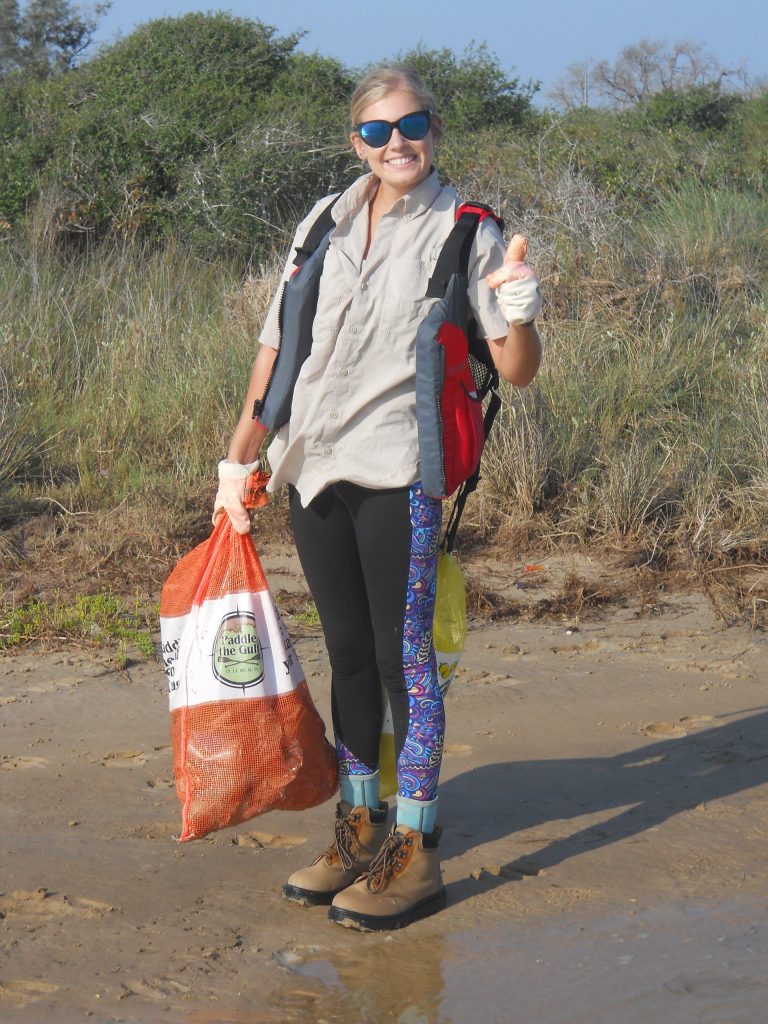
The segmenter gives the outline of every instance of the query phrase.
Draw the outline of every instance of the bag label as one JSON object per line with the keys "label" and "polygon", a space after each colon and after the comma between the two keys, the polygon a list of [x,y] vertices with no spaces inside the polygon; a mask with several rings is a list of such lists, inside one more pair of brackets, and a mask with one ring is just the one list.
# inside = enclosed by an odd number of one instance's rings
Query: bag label
{"label": "bag label", "polygon": [[249,611],[235,611],[224,616],[219,626],[214,639],[212,657],[212,665],[215,678],[225,685],[238,688],[255,687],[264,681],[264,664],[262,646],[259,638],[255,616]]}
{"label": "bag label", "polygon": [[305,679],[301,664],[270,592],[266,591],[231,594],[196,605],[186,615],[161,617],[161,634],[171,710],[211,702],[275,696],[293,691]]}

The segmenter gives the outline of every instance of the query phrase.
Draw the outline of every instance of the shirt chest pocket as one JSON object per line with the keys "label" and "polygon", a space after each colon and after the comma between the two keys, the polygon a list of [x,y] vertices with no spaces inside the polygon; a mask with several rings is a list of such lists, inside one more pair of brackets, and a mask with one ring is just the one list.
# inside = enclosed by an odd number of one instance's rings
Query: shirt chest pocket
{"label": "shirt chest pocket", "polygon": [[436,264],[436,258],[431,252],[420,258],[402,256],[390,257],[382,268],[383,273],[381,291],[377,286],[377,295],[380,299],[382,318],[401,322],[420,319],[428,312],[435,300],[426,298],[427,288]]}

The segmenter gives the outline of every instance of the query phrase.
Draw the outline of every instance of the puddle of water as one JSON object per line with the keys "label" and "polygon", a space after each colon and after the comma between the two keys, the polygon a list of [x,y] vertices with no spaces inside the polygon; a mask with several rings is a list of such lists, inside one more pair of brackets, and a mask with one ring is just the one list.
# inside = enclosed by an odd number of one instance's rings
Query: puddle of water
{"label": "puddle of water", "polygon": [[328,991],[321,1003],[334,1020],[405,1024],[462,1024],[479,1019],[485,1024],[640,1024],[660,1019],[667,1024],[753,1024],[764,1019],[768,990],[768,910],[735,903],[710,907],[681,905],[627,910],[602,919],[564,917],[560,921],[505,925],[478,932],[430,938],[426,948],[411,946],[401,935],[389,947],[362,939],[355,956],[323,952],[323,957],[294,964],[290,970],[300,978],[320,980]]}
{"label": "puddle of water", "polygon": [[330,988],[336,986],[341,985],[341,980],[335,966],[329,960],[317,960],[306,963],[301,967],[300,972],[303,977],[315,979],[320,981]]}
{"label": "puddle of water", "polygon": [[506,923],[474,932],[439,934],[435,930],[363,936],[356,941],[279,951],[272,958],[284,971],[279,985],[248,992],[245,977],[237,982],[251,1011],[227,1012],[222,1001],[218,1010],[186,1011],[183,1024],[268,1024],[291,1021],[306,1024],[468,1024],[650,1024],[756,1024],[764,1020],[768,991],[768,908],[733,902],[709,906],[680,904],[641,908],[627,907],[601,919],[572,913],[556,920]]}

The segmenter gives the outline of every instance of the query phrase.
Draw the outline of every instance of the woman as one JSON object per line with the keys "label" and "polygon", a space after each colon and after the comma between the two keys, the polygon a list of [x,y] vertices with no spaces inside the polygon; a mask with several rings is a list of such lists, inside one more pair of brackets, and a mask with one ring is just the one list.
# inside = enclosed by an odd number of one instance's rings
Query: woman
{"label": "woman", "polygon": [[[288,483],[292,527],[301,563],[320,616],[332,670],[332,712],[340,779],[334,841],[310,866],[291,875],[283,891],[287,899],[307,905],[330,904],[330,918],[342,924],[379,930],[400,927],[439,908],[445,900],[438,855],[437,786],[444,735],[444,715],[431,640],[442,503],[421,490],[415,407],[415,333],[434,300],[425,298],[429,277],[455,219],[456,194],[438,181],[432,160],[442,127],[433,96],[412,69],[384,67],[366,75],[351,98],[352,147],[370,169],[338,198],[332,210],[334,225],[324,262],[310,351],[295,387],[289,423],[279,430],[267,453],[272,470],[269,491]],[[479,225],[470,260],[469,296],[473,314],[502,377],[521,387],[530,383],[540,364],[541,346],[532,322],[542,306],[537,281],[527,264],[505,258],[503,239],[490,217]],[[280,341],[277,297],[266,319],[243,410],[220,473],[214,518],[223,508],[241,533],[251,527],[242,499],[245,478],[258,455],[267,430],[251,416],[255,401],[263,395]],[[381,686],[386,687],[394,721],[398,782],[396,822],[387,830],[387,806],[378,800],[378,754],[382,715]],[[294,245],[299,245],[332,196],[321,201],[298,228]]]}

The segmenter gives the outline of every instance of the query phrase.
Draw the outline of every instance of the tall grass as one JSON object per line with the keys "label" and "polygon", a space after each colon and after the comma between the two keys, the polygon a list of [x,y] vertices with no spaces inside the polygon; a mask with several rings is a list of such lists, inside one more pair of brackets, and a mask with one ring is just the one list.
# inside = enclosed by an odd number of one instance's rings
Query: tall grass
{"label": "tall grass", "polygon": [[[17,399],[12,395],[5,370],[0,363],[0,523],[19,510],[18,500],[14,493],[14,486],[25,474],[30,475],[33,470],[33,461],[40,451],[40,446],[27,422],[28,418]],[[12,542],[0,532],[0,558],[13,559],[17,552]]]}
{"label": "tall grass", "polygon": [[667,285],[678,289],[679,300],[716,304],[731,302],[739,305],[762,296],[768,273],[768,202],[751,194],[722,188],[704,188],[689,180],[673,194],[664,197],[637,226],[636,237],[640,251],[644,254],[650,271],[654,270]]}
{"label": "tall grass", "polygon": [[0,355],[15,398],[40,435],[51,438],[46,466],[50,487],[77,508],[99,507],[151,488],[192,487],[208,479],[234,421],[255,351],[257,329],[272,286],[268,270],[255,285],[245,287],[230,267],[203,263],[171,246],[162,250],[124,248],[68,262],[49,252],[8,251],[0,267]]}
{"label": "tall grass", "polygon": [[601,538],[629,538],[656,546],[679,544],[701,557],[737,553],[764,556],[768,553],[768,410],[766,287],[768,268],[768,203],[762,198],[688,186],[649,209],[645,219],[630,226],[616,219],[600,247],[581,236],[600,255],[600,268],[593,262],[591,273],[565,276],[566,300],[558,300],[557,252],[571,252],[575,240],[570,217],[550,225],[547,267],[552,284],[543,324],[546,357],[537,381],[529,391],[507,395],[499,429],[491,437],[485,458],[488,500],[511,519],[545,518],[547,533],[582,543]]}
{"label": "tall grass", "polygon": [[[545,361],[536,382],[524,392],[506,388],[504,406],[486,452],[479,510],[485,522],[526,522],[556,543],[635,542],[690,551],[696,556],[768,555],[768,332],[766,310],[768,203],[759,197],[691,186],[660,197],[642,218],[629,224],[575,172],[562,171],[537,178],[538,195],[514,220],[531,234],[531,257],[542,273],[546,303],[540,329],[545,341]],[[241,405],[261,323],[276,283],[278,262],[271,261],[248,277],[226,264],[205,264],[173,244],[160,249],[125,246],[68,261],[47,248],[5,244],[0,262],[0,360],[6,384],[0,390],[0,502],[19,497],[48,496],[72,512],[118,509],[120,517],[134,516],[134,530],[182,529],[190,497],[211,491],[213,474]],[[506,195],[503,175],[490,185],[487,176],[474,182]],[[164,508],[162,527],[152,509]]]}

